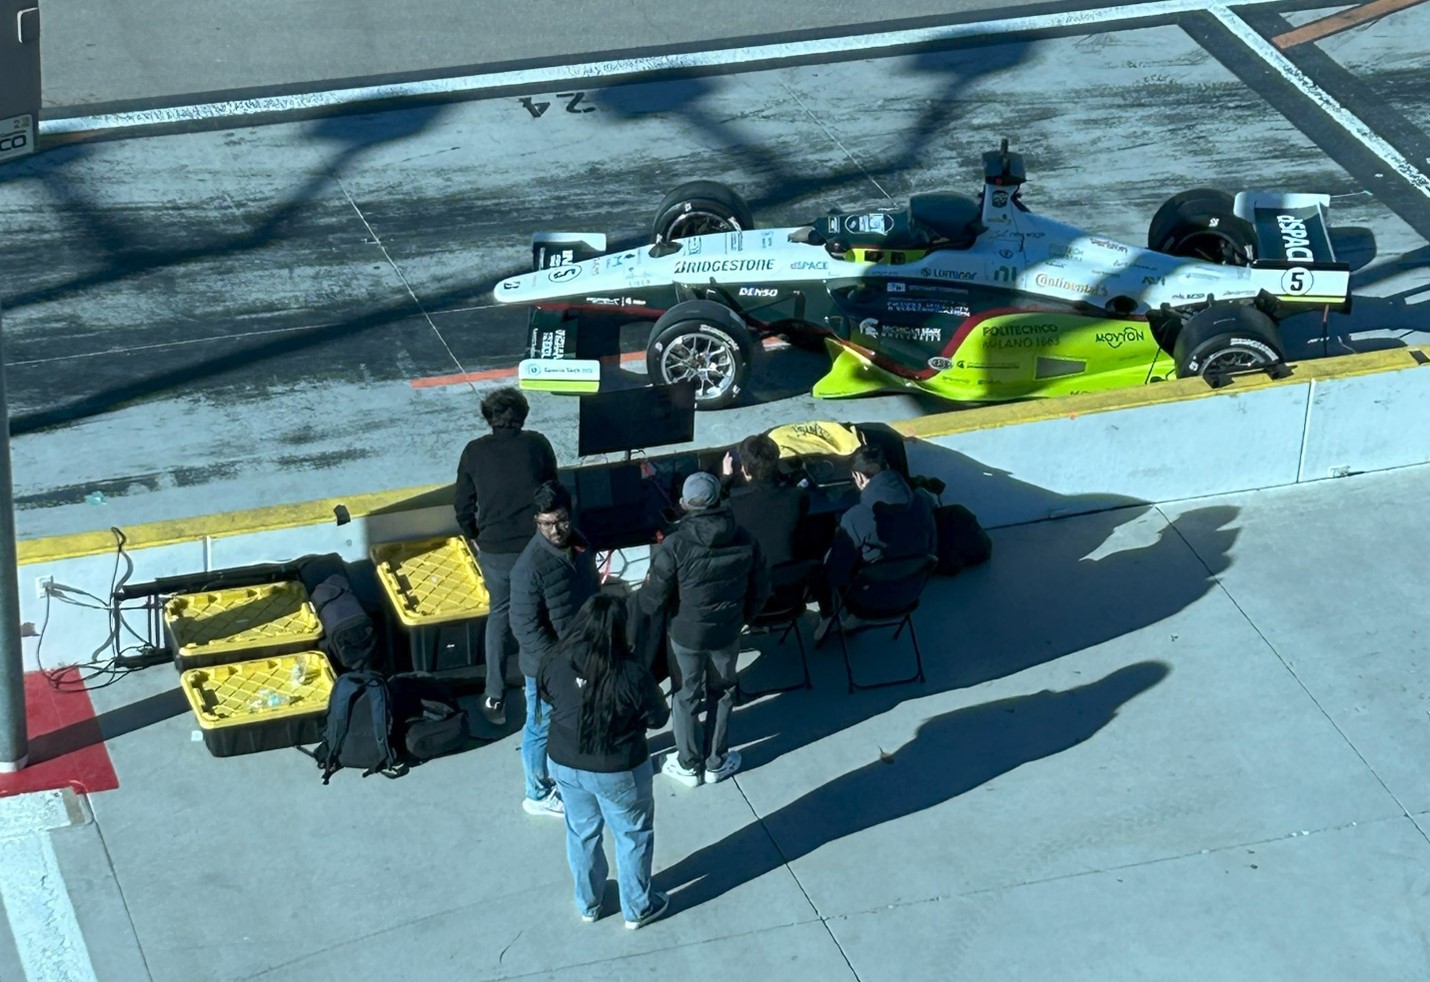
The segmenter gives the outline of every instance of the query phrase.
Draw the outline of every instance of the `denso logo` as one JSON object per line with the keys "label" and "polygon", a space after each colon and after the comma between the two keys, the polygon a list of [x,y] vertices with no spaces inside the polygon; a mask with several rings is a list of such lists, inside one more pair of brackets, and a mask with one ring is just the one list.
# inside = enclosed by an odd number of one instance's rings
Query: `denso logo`
{"label": "denso logo", "polygon": [[774,288],[743,287],[738,290],[738,295],[742,297],[757,297],[761,298],[778,296],[778,290]]}
{"label": "denso logo", "polygon": [[1292,215],[1277,215],[1277,222],[1283,242],[1283,248],[1287,259],[1309,261],[1314,259],[1304,221]]}

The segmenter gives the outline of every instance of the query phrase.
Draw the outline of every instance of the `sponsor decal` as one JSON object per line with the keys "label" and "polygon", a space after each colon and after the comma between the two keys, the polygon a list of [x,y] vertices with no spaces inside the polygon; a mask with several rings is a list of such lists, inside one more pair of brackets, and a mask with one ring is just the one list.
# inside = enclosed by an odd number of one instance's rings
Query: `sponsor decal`
{"label": "sponsor decal", "polygon": [[581,267],[577,265],[561,265],[550,269],[548,273],[548,279],[553,282],[560,282],[576,278],[581,274]]}
{"label": "sponsor decal", "polygon": [[763,272],[773,270],[775,262],[771,259],[727,259],[719,260],[682,261],[677,263],[674,269],[674,274],[726,272]]}
{"label": "sponsor decal", "polygon": [[943,339],[942,333],[937,327],[927,326],[879,325],[879,336],[887,340],[894,340],[941,343]]}
{"label": "sponsor decal", "polygon": [[626,262],[638,262],[637,254],[633,252],[629,252],[624,254],[608,256],[606,258],[607,267],[612,269],[624,266]]}
{"label": "sponsor decal", "polygon": [[1131,343],[1145,341],[1146,337],[1145,331],[1130,326],[1118,331],[1099,332],[1093,337],[1096,342],[1104,344],[1113,349],[1117,349],[1125,343]]}
{"label": "sponsor decal", "polygon": [[1296,267],[1286,271],[1282,277],[1281,283],[1283,292],[1293,296],[1305,295],[1311,292],[1315,280],[1311,271],[1303,267]]}
{"label": "sponsor decal", "polygon": [[902,293],[906,292],[906,286],[903,282],[889,281],[886,285],[886,291],[891,293],[895,292]]}
{"label": "sponsor decal", "polygon": [[1309,248],[1310,244],[1304,220],[1292,215],[1277,215],[1277,222],[1282,241],[1284,254],[1287,259],[1309,261],[1314,259],[1314,252]]}
{"label": "sponsor decal", "polygon": [[827,271],[828,267],[828,262],[823,260],[799,260],[791,263],[790,268],[796,271]]}
{"label": "sponsor decal", "polygon": [[992,324],[985,327],[984,334],[989,337],[1017,335],[1056,335],[1060,329],[1057,324],[1019,321],[1012,322]]}
{"label": "sponsor decal", "polygon": [[1065,258],[1075,260],[1082,259],[1084,254],[1081,249],[1065,244],[1056,244],[1049,247],[1049,255],[1056,258]]}
{"label": "sponsor decal", "polygon": [[1005,207],[1008,203],[1008,192],[1001,190],[993,192],[992,199],[992,203],[994,207],[1001,208]]}
{"label": "sponsor decal", "polygon": [[1088,241],[1093,245],[1102,249],[1119,253],[1126,254],[1129,250],[1123,245],[1114,241],[1100,238],[1092,238]]}
{"label": "sponsor decal", "polygon": [[865,251],[864,261],[873,263],[877,263],[881,261],[883,257],[883,253],[878,250],[874,250],[870,249]]}
{"label": "sponsor decal", "polygon": [[952,366],[950,360],[945,357],[937,356],[929,359],[927,363],[930,368],[940,372],[948,369]]}
{"label": "sponsor decal", "polygon": [[520,289],[522,287],[522,283],[516,279],[511,279],[501,282],[501,289],[508,290]]}
{"label": "sponsor decal", "polygon": [[1106,286],[1100,283],[1080,283],[1056,276],[1039,273],[1035,278],[1035,282],[1038,287],[1064,290],[1089,296],[1104,296],[1108,293]]}
{"label": "sponsor decal", "polygon": [[1142,278],[1142,285],[1165,285],[1165,277],[1149,275]]}
{"label": "sponsor decal", "polygon": [[774,246],[774,236],[772,232],[768,231],[764,231],[760,233],[760,246],[763,248],[768,248]]}
{"label": "sponsor decal", "polygon": [[968,316],[968,307],[932,300],[891,299],[885,303],[889,311],[909,313],[940,314],[962,316]]}
{"label": "sponsor decal", "polygon": [[1180,300],[1198,300],[1206,298],[1206,293],[1190,294],[1178,293],[1173,295],[1173,299]]}
{"label": "sponsor decal", "polygon": [[998,249],[999,254],[1002,258],[1009,259],[1013,258],[1014,252],[1012,249]]}
{"label": "sponsor decal", "polygon": [[984,349],[1041,348],[1056,345],[1059,341],[1060,328],[1058,324],[1020,321],[986,325],[983,331]]}
{"label": "sponsor decal", "polygon": [[539,342],[531,345],[531,353],[533,357],[544,359],[558,359],[564,357],[567,330],[559,329],[552,331],[544,331],[532,332],[539,335]]}
{"label": "sponsor decal", "polygon": [[774,297],[778,296],[779,291],[775,288],[745,287],[741,287],[738,292],[738,296],[745,297],[756,297],[761,298]]}
{"label": "sponsor decal", "polygon": [[685,240],[685,251],[687,255],[700,255],[703,251],[703,240],[697,237]]}
{"label": "sponsor decal", "polygon": [[[891,215],[884,213],[873,213],[865,215],[853,215],[844,217],[843,222],[844,230],[851,233],[858,232],[885,234],[893,228],[893,219]],[[839,219],[831,219],[832,223]]]}
{"label": "sponsor decal", "polygon": [[594,305],[617,306],[645,306],[647,305],[645,300],[629,297],[587,297],[584,302]]}
{"label": "sponsor decal", "polygon": [[1001,282],[1012,282],[1017,278],[1019,271],[1016,266],[1008,265],[1000,265],[994,272],[994,279]]}
{"label": "sponsor decal", "polygon": [[975,280],[978,275],[973,271],[942,269],[925,266],[920,269],[920,275],[931,278],[949,280],[968,281]]}
{"label": "sponsor decal", "polygon": [[743,251],[743,231],[734,231],[727,234],[727,252],[736,252]]}

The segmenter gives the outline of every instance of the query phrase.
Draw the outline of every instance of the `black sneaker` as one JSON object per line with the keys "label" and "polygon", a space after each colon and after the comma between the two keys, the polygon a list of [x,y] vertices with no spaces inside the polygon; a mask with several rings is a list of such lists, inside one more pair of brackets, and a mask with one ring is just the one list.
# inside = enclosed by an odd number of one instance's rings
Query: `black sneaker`
{"label": "black sneaker", "polygon": [[506,719],[503,700],[484,697],[481,707],[482,712],[485,717],[492,725],[500,727],[506,725]]}

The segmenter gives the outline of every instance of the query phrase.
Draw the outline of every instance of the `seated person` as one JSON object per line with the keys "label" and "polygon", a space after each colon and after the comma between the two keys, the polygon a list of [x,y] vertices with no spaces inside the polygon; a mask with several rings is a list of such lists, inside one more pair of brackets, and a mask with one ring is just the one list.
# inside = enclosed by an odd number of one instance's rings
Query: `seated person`
{"label": "seated person", "polygon": [[[768,435],[758,434],[743,439],[735,452],[726,454],[722,466],[723,482],[728,489],[729,506],[737,525],[747,530],[760,546],[761,552],[770,566],[806,559],[817,558],[808,519],[810,504],[808,491],[795,483],[781,479],[779,446]],[[738,454],[738,467],[733,458]]]}
{"label": "seated person", "polygon": [[884,560],[937,554],[937,535],[932,502],[928,495],[915,491],[904,477],[889,465],[883,451],[875,445],[864,445],[850,458],[854,481],[861,499],[841,516],[834,542],[825,559],[824,576],[816,580],[815,594],[822,620],[814,632],[816,645],[824,639],[833,622],[833,597],[847,587],[860,567]]}

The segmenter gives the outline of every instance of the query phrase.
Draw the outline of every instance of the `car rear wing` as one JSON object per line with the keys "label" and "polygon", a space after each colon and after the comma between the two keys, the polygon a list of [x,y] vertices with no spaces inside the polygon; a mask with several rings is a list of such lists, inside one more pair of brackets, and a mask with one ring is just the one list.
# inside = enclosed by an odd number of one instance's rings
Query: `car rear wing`
{"label": "car rear wing", "polygon": [[1325,306],[1345,311],[1350,309],[1350,266],[1336,259],[1330,235],[1327,214],[1330,202],[1329,195],[1254,191],[1242,191],[1235,198],[1234,213],[1251,224],[1256,235],[1256,257],[1251,266],[1253,283],[1286,304],[1306,306]]}

